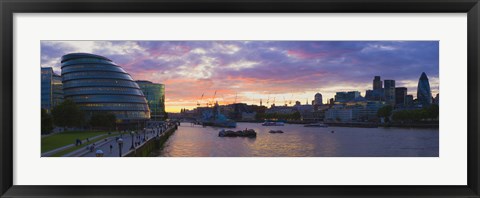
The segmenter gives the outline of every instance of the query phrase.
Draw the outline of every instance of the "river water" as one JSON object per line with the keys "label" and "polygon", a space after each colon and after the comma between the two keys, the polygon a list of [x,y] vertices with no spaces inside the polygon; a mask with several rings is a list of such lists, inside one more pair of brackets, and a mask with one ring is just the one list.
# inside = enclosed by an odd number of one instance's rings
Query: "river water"
{"label": "river water", "polygon": [[[254,129],[257,133],[257,138],[235,137],[218,137],[218,133],[222,128],[211,127],[193,126],[189,123],[181,123],[178,129],[167,141],[162,149],[158,152],[158,156],[165,157],[439,157],[439,129],[378,128],[361,128],[339,127],[317,128],[294,124],[287,124],[283,126],[263,126],[259,123],[238,123],[235,130]],[[267,132],[272,129],[285,131],[281,134],[272,134]]]}

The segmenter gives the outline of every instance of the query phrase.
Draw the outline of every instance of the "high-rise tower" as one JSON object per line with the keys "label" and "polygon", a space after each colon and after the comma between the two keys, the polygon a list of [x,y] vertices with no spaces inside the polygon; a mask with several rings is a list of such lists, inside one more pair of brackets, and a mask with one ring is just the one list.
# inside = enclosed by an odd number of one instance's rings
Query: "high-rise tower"
{"label": "high-rise tower", "polygon": [[384,80],[384,94],[386,103],[393,106],[395,105],[395,80]]}
{"label": "high-rise tower", "polygon": [[318,93],[316,93],[314,97],[314,105],[323,105],[323,99],[322,94]]}
{"label": "high-rise tower", "polygon": [[424,71],[423,73],[422,71],[421,77],[419,79],[417,90],[417,99],[420,104],[425,105],[430,105],[432,102],[432,98],[431,91],[428,78]]}
{"label": "high-rise tower", "polygon": [[380,76],[375,76],[373,82],[373,90],[377,90],[382,89],[382,82]]}

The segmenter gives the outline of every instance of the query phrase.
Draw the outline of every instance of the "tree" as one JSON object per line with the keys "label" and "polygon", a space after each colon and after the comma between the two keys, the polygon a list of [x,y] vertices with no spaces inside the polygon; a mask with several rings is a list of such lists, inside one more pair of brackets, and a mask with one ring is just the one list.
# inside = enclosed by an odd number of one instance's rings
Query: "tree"
{"label": "tree", "polygon": [[389,118],[392,113],[393,107],[389,105],[388,105],[381,107],[377,112],[377,116],[380,117],[384,117],[386,122],[390,121],[389,120]]}
{"label": "tree", "polygon": [[82,126],[85,122],[85,118],[84,113],[73,100],[69,99],[66,100],[55,107],[54,107],[52,111],[53,119],[54,124],[61,127],[78,127]]}
{"label": "tree", "polygon": [[41,111],[41,134],[46,134],[50,133],[53,129],[53,119],[51,115],[47,113],[47,111],[46,110],[42,108]]}
{"label": "tree", "polygon": [[90,119],[90,121],[89,123],[92,127],[108,129],[114,129],[116,124],[116,116],[112,113],[102,112],[94,114]]}
{"label": "tree", "polygon": [[392,117],[394,121],[400,121],[417,122],[424,121],[430,119],[430,120],[434,120],[438,119],[439,114],[439,110],[438,105],[431,105],[422,109],[407,110],[397,111],[393,113]]}
{"label": "tree", "polygon": [[426,118],[433,119],[438,119],[439,115],[439,106],[435,104],[433,104],[425,108],[426,112]]}
{"label": "tree", "polygon": [[167,120],[168,118],[168,113],[166,112],[162,113],[164,114],[163,119],[163,120]]}
{"label": "tree", "polygon": [[301,115],[300,112],[297,111],[293,113],[292,118],[294,120],[300,120],[301,119]]}
{"label": "tree", "polygon": [[255,116],[255,119],[258,120],[264,120],[265,118],[265,113],[259,112],[257,112]]}

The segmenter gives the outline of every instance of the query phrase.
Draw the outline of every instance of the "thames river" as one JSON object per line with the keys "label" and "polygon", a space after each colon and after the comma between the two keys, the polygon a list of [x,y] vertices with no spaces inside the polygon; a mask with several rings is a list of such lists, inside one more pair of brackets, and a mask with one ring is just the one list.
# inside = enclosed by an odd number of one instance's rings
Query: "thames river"
{"label": "thames river", "polygon": [[[259,123],[237,123],[237,128],[233,130],[254,129],[257,133],[257,138],[237,137],[218,137],[219,128],[211,127],[193,126],[189,123],[181,123],[178,129],[166,142],[163,149],[156,154],[162,157],[439,157],[439,129],[376,128],[360,128],[338,127],[319,128],[293,124],[287,124],[283,126],[263,126]],[[284,133],[278,133],[274,134],[268,133],[271,129],[284,131]]]}

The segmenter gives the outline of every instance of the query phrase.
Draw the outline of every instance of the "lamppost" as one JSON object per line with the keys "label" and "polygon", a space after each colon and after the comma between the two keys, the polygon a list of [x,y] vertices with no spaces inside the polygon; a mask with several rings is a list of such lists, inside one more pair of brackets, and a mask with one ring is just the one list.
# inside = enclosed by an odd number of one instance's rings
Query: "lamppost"
{"label": "lamppost", "polygon": [[119,157],[122,157],[122,150],[123,144],[123,140],[121,137],[119,140],[118,138],[119,152]]}
{"label": "lamppost", "polygon": [[131,134],[132,144],[130,148],[130,150],[131,150],[135,149],[134,142],[134,136],[135,132],[133,131],[131,131]]}

